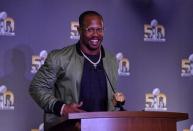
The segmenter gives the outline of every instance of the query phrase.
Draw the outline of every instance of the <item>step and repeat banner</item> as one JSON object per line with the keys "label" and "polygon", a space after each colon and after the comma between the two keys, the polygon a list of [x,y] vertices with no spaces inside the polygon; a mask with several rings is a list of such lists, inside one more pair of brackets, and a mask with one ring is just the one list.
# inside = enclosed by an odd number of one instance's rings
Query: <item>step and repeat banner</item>
{"label": "step and repeat banner", "polygon": [[54,49],[62,48],[77,42],[79,38],[77,29],[79,16],[83,11],[90,10],[94,10],[100,13],[104,17],[105,32],[103,46],[114,52],[119,63],[118,73],[119,75],[117,89],[125,94],[126,98],[126,102],[124,108],[129,111],[153,110],[158,111],[181,112],[188,113],[190,118],[187,120],[176,123],[178,131],[193,131],[193,125],[193,69],[193,0],[188,0],[184,1],[178,0],[165,1],[143,0],[76,0],[60,0],[56,1],[48,0],[0,0],[0,130],[5,131],[43,131],[43,110],[33,101],[28,92],[30,82],[35,74],[44,62],[49,52]]}

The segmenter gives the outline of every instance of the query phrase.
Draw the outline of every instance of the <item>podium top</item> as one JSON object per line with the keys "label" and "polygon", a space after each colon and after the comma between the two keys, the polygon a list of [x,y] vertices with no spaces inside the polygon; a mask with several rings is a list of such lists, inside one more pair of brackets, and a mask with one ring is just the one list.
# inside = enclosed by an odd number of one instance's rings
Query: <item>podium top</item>
{"label": "podium top", "polygon": [[154,118],[169,119],[173,119],[177,121],[180,121],[185,120],[189,118],[187,113],[175,112],[163,112],[147,111],[114,111],[110,112],[91,112],[75,113],[69,113],[68,118],[69,119],[83,119],[100,118],[127,118],[131,117],[144,118]]}

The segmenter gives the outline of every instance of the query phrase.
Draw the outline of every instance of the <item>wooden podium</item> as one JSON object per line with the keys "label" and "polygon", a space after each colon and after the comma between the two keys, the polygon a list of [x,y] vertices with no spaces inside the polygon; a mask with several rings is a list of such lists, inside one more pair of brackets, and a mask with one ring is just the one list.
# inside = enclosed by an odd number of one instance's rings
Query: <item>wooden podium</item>
{"label": "wooden podium", "polygon": [[70,113],[68,117],[69,120],[79,119],[81,122],[81,131],[176,131],[176,122],[188,119],[188,115],[187,113],[169,112],[158,112],[140,111],[132,112],[122,111],[120,112],[96,112],[76,113]]}

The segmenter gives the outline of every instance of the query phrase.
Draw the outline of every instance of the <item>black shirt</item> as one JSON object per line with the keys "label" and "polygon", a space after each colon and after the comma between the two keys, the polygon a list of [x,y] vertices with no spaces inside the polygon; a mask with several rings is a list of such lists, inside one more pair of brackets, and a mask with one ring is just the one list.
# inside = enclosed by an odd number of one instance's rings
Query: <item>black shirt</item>
{"label": "black shirt", "polygon": [[[86,59],[85,58],[84,63],[83,72],[81,82],[80,98],[79,100],[83,102],[83,106],[80,108],[86,111],[107,111],[107,104],[108,100],[107,95],[107,85],[105,73],[103,67],[103,65],[102,58],[99,64],[95,68],[93,64],[92,64]],[[94,56],[86,55],[94,62],[96,62],[99,58],[99,56]]]}

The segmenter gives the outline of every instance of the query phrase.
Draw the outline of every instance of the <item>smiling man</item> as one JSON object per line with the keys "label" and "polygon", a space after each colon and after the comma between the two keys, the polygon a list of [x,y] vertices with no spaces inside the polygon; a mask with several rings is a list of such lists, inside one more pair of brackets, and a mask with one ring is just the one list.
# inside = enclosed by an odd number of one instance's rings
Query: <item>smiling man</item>
{"label": "smiling man", "polygon": [[31,83],[29,91],[32,97],[40,107],[44,110],[45,114],[44,125],[45,131],[62,131],[69,128],[65,125],[71,126],[77,128],[77,122],[66,121],[65,118],[69,113],[76,112],[82,112],[86,111],[90,112],[99,111],[111,111],[115,109],[112,102],[113,95],[114,93],[112,88],[116,87],[117,73],[117,65],[116,60],[114,55],[113,55],[102,46],[102,44],[104,33],[104,24],[102,16],[98,13],[94,11],[85,11],[80,15],[79,20],[79,25],[78,30],[80,35],[80,39],[77,43],[62,49],[54,50],[50,52],[45,62],[36,74],[33,79]]}
{"label": "smiling man", "polygon": [[80,17],[79,23],[80,27],[78,29],[80,36],[80,47],[82,51],[90,55],[95,55],[99,54],[102,41],[103,41],[104,31],[103,19],[102,16],[98,15],[88,14],[86,18],[84,15],[86,14],[82,14]]}

